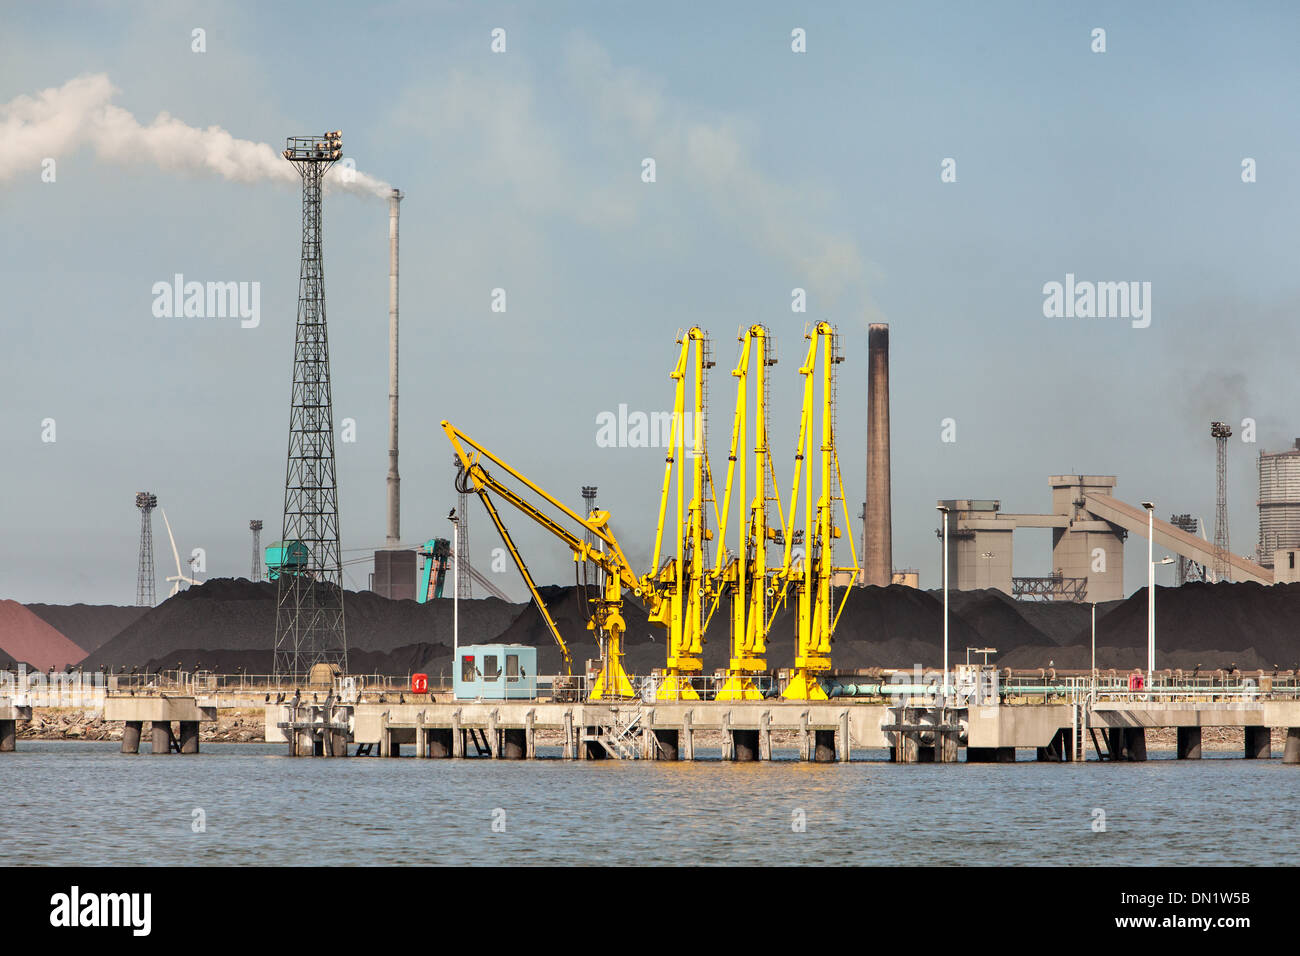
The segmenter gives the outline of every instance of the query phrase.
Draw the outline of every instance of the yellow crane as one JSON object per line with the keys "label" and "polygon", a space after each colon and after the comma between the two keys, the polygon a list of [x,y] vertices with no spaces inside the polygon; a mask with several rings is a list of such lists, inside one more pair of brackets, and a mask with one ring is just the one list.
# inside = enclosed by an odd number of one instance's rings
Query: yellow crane
{"label": "yellow crane", "polygon": [[[651,571],[645,581],[660,597],[659,611],[650,618],[668,630],[665,676],[656,695],[667,700],[700,699],[692,681],[703,673],[702,651],[706,621],[703,607],[710,596],[704,544],[713,538],[704,516],[708,499],[705,487],[712,485],[707,456],[705,429],[706,373],[714,364],[710,359],[707,334],[697,326],[678,336],[679,356],[671,375],[675,385],[674,409],[671,421],[671,436],[666,457]],[[676,481],[676,554],[660,565],[668,503],[674,477]],[[686,410],[688,373],[692,381],[690,414]],[[686,487],[690,485],[690,500],[686,502]]]}
{"label": "yellow crane", "polygon": [[[837,571],[858,572],[853,535],[849,536],[853,565],[847,568],[834,567],[834,541],[842,536],[833,514],[835,501],[841,502],[845,527],[851,527],[835,443],[835,366],[844,360],[838,349],[838,335],[829,323],[820,322],[804,336],[810,344],[800,372],[805,379],[798,447],[796,452],[788,528],[793,529],[802,481],[804,505],[803,554],[796,559],[793,554],[794,534],[786,534],[783,563],[775,577],[780,591],[793,584],[796,597],[795,667],[784,696],[793,699],[827,699],[817,677],[831,669],[830,650],[834,631],[849,595],[847,587],[837,610],[833,608],[833,583]],[[817,498],[814,506],[814,477],[817,485]],[[806,482],[802,473],[806,464],[808,472]]]}
{"label": "yellow crane", "polygon": [[[627,699],[636,695],[622,664],[625,623],[622,613],[622,593],[625,588],[645,601],[653,619],[659,612],[658,596],[637,579],[609,525],[609,512],[596,509],[585,519],[445,419],[441,424],[462,466],[464,486],[478,495],[520,572],[546,624],[563,655],[567,673],[571,673],[570,652],[490,496],[504,500],[571,548],[575,562],[592,561],[604,574],[601,594],[587,626],[596,635],[601,651],[601,670],[588,695],[590,699]],[[531,493],[595,536],[598,545],[592,546],[524,496]],[[524,489],[517,491],[487,468],[489,463]]]}
{"label": "yellow crane", "polygon": [[[737,396],[719,536],[719,565],[715,574],[731,598],[731,654],[726,678],[716,697],[721,700],[756,700],[764,697],[753,676],[767,670],[766,641],[772,621],[768,611],[776,592],[768,578],[767,543],[778,538],[776,531],[768,526],[769,476],[775,489],[775,476],[767,434],[767,368],[777,363],[769,331],[763,325],[753,325],[740,334],[741,349],[738,363],[732,374],[737,380]],[[738,555],[724,563],[727,521],[734,479],[738,500]],[[752,500],[746,503],[747,475],[748,391],[752,380],[754,395],[754,440],[752,465],[755,487]],[[776,499],[779,520],[785,525],[778,493]]]}

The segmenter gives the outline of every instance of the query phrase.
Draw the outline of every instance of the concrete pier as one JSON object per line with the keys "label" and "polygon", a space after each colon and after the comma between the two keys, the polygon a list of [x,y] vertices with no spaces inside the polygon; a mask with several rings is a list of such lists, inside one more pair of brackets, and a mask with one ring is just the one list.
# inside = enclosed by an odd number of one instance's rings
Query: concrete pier
{"label": "concrete pier", "polygon": [[199,754],[200,732],[200,726],[198,721],[180,721],[179,752],[183,754]]}
{"label": "concrete pier", "polygon": [[525,729],[508,728],[502,731],[503,743],[501,754],[503,758],[513,760],[524,759],[527,753],[527,734]]}
{"label": "concrete pier", "polygon": [[151,723],[151,753],[155,755],[162,755],[170,753],[173,734],[170,723],[156,720]]}
{"label": "concrete pier", "polygon": [[1262,759],[1266,760],[1271,758],[1271,728],[1264,726],[1246,726],[1244,736],[1244,758],[1249,759]]}
{"label": "concrete pier", "polygon": [[679,731],[675,729],[656,729],[652,730],[657,746],[656,759],[674,761],[679,758]]}
{"label": "concrete pier", "polygon": [[759,730],[731,730],[733,759],[738,762],[751,762],[759,759]]}
{"label": "concrete pier", "polygon": [[121,749],[122,754],[138,754],[143,725],[143,721],[125,721],[124,725]]}
{"label": "concrete pier", "polygon": [[1289,727],[1287,734],[1282,761],[1284,764],[1293,765],[1300,764],[1300,727]]}
{"label": "concrete pier", "polygon": [[1177,732],[1177,759],[1183,759],[1194,760],[1202,758],[1202,729],[1198,727],[1178,727]]}

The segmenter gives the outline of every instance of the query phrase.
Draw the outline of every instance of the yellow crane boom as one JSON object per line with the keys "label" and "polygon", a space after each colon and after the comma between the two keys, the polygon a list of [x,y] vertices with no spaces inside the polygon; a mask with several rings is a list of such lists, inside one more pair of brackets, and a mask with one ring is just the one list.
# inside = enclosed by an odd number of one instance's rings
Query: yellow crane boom
{"label": "yellow crane boom", "polygon": [[[731,655],[726,678],[717,696],[723,700],[762,700],[763,693],[754,680],[754,675],[766,671],[766,640],[769,629],[768,600],[774,592],[768,580],[767,543],[776,536],[767,523],[768,477],[773,471],[767,433],[767,368],[776,363],[768,330],[763,325],[754,325],[742,332],[740,357],[732,374],[737,380],[737,395],[719,541],[719,566],[716,572],[731,598]],[[738,496],[738,556],[722,566],[733,478]],[[754,391],[754,421],[753,474],[756,482],[753,499],[746,504],[747,478],[748,391],[752,380]]]}
{"label": "yellow crane boom", "polygon": [[[671,438],[666,459],[651,570],[645,581],[661,596],[660,611],[651,619],[668,629],[668,647],[665,676],[656,695],[662,700],[700,699],[692,683],[703,671],[702,650],[706,621],[703,608],[709,596],[704,543],[713,537],[705,521],[706,485],[711,485],[704,429],[705,418],[706,372],[713,364],[708,358],[707,333],[695,326],[677,339],[681,349],[671,376],[675,383]],[[667,515],[667,503],[676,476],[676,554],[659,567]],[[686,410],[688,373],[692,381],[692,411],[688,417]],[[688,482],[690,486],[690,501],[685,500]]]}
{"label": "yellow crane boom", "polygon": [[[845,528],[850,526],[834,435],[835,385],[833,368],[843,360],[838,352],[836,331],[829,323],[819,322],[806,336],[810,346],[800,372],[804,377],[804,393],[788,528],[793,529],[802,481],[804,505],[803,554],[796,563],[793,559],[794,534],[786,534],[783,564],[776,576],[781,589],[793,583],[796,594],[796,639],[794,671],[784,696],[794,699],[827,699],[818,677],[831,669],[830,649],[836,624],[851,591],[846,588],[838,609],[833,612],[833,582],[837,571],[857,572],[857,556],[852,534],[849,538],[854,564],[846,569],[834,567],[834,541],[842,535],[832,516],[835,500],[842,504]],[[815,507],[813,497],[814,479],[818,487]],[[806,462],[809,470],[805,481],[802,472]],[[814,459],[814,440],[818,451]]]}
{"label": "yellow crane boom", "polygon": [[[587,628],[595,633],[601,649],[601,671],[588,696],[592,699],[626,699],[636,695],[622,664],[625,623],[622,613],[622,590],[627,587],[635,596],[647,598],[652,618],[658,610],[657,594],[646,590],[630,566],[609,525],[609,512],[597,510],[585,519],[445,419],[441,424],[462,466],[463,480],[479,497],[507,547],[568,666],[570,653],[526,566],[489,496],[494,494],[566,544],[577,561],[591,561],[604,572],[602,592]],[[526,498],[528,493],[538,497],[572,521],[593,533],[599,544],[594,547]],[[524,488],[519,492],[487,468],[486,462]]]}

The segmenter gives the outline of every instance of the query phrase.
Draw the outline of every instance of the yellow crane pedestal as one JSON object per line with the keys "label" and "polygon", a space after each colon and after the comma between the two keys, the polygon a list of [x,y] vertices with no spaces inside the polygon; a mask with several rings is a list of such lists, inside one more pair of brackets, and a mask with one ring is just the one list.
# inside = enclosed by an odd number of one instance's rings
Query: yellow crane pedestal
{"label": "yellow crane pedestal", "polygon": [[829,671],[831,662],[827,659],[796,660],[796,668],[783,695],[787,699],[812,700],[829,700],[828,696],[818,680],[817,673]]}
{"label": "yellow crane pedestal", "polygon": [[765,662],[746,658],[737,659],[733,658],[730,662],[727,676],[716,696],[716,700],[764,700],[764,694],[753,678],[752,673],[765,670]]}
{"label": "yellow crane pedestal", "polygon": [[[692,673],[681,668],[671,668],[660,683],[656,695],[658,700],[701,700],[700,696],[692,684],[691,679]],[[697,677],[702,671],[701,667],[694,672]]]}

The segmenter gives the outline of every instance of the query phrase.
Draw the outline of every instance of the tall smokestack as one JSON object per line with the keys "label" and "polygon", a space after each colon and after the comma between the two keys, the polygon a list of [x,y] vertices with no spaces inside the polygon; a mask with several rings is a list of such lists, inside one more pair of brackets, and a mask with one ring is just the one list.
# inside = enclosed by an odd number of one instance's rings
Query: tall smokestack
{"label": "tall smokestack", "polygon": [[892,579],[892,543],[890,473],[889,372],[888,354],[889,348],[888,324],[869,324],[867,472],[864,557],[864,581],[866,585],[888,586]]}
{"label": "tall smokestack", "polygon": [[400,480],[398,468],[398,350],[399,314],[398,310],[399,210],[402,193],[394,187],[389,195],[390,229],[389,326],[389,424],[387,490],[387,547],[394,548],[400,543]]}

